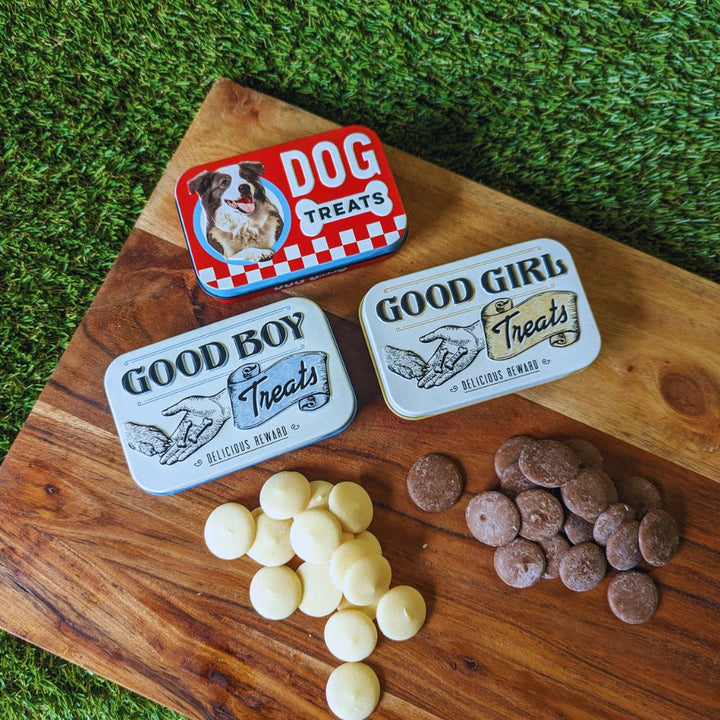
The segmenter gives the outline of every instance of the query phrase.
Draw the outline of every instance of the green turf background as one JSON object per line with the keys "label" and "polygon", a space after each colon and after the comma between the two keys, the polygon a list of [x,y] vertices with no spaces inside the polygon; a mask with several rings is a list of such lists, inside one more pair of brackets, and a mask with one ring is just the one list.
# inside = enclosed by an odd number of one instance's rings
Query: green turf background
{"label": "green turf background", "polygon": [[[357,122],[372,126],[386,142],[716,281],[720,280],[720,120],[718,115],[720,2],[514,0],[385,2],[380,0],[194,3],[82,0],[30,2],[0,0],[0,137],[2,141],[2,212],[0,216],[0,458],[4,456],[212,82],[222,75],[345,124]],[[175,715],[6,635],[0,634],[0,718],[167,718]]]}

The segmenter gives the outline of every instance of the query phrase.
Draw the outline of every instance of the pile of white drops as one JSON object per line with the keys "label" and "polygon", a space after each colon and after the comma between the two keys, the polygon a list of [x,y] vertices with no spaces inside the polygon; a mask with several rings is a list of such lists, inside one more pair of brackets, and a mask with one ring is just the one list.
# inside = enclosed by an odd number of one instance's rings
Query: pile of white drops
{"label": "pile of white drops", "polygon": [[[204,534],[207,548],[220,559],[233,560],[246,554],[261,566],[252,579],[249,590],[250,603],[260,615],[271,620],[283,620],[298,609],[309,616],[326,618],[324,637],[328,650],[343,663],[332,671],[326,684],[326,698],[331,711],[342,720],[363,720],[373,712],[380,698],[380,686],[376,673],[363,662],[377,646],[378,634],[374,621],[384,637],[398,641],[409,639],[416,634],[425,621],[426,607],[423,597],[416,589],[406,585],[391,586],[392,570],[376,537],[367,530],[373,518],[373,502],[363,487],[353,482],[332,483],[322,480],[309,481],[300,472],[282,471],[271,476],[262,486],[259,497],[260,507],[252,511],[238,503],[231,502],[218,506],[207,518]],[[297,555],[303,562],[295,571],[286,564]]]}

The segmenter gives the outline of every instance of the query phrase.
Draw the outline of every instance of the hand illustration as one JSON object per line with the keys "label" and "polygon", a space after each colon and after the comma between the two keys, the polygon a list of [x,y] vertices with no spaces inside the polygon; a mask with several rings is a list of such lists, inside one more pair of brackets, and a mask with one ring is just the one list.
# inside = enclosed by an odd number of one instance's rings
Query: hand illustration
{"label": "hand illustration", "polygon": [[385,346],[384,350],[385,360],[390,370],[407,379],[419,379],[427,372],[428,368],[427,363],[418,355],[411,351],[395,348],[391,346]]}
{"label": "hand illustration", "polygon": [[164,431],[157,427],[138,424],[130,422],[125,422],[123,428],[127,442],[130,448],[148,456],[161,455],[166,451],[170,443],[168,436]]}
{"label": "hand illustration", "polygon": [[161,464],[170,465],[184,460],[215,437],[231,414],[230,407],[222,401],[227,393],[223,390],[214,396],[190,396],[162,411],[162,415],[169,416],[184,413],[179,424],[170,437],[168,446],[160,459]]}
{"label": "hand illustration", "polygon": [[480,320],[467,327],[448,325],[437,329],[419,338],[421,342],[427,343],[441,340],[440,344],[427,363],[427,371],[418,381],[418,386],[424,388],[434,387],[442,384],[469,366],[485,346],[480,331]]}

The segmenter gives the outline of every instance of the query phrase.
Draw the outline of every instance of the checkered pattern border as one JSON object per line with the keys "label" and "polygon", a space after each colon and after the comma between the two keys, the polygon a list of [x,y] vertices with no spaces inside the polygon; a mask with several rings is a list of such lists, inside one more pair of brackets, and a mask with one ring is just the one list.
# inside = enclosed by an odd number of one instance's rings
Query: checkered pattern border
{"label": "checkered pattern border", "polygon": [[358,238],[358,229],[349,228],[334,235],[321,235],[305,243],[306,247],[304,254],[297,244],[284,244],[269,261],[241,264],[230,264],[212,261],[212,265],[198,269],[197,274],[202,283],[209,287],[221,290],[228,290],[275,278],[291,280],[293,274],[304,270],[317,268],[320,272],[321,266],[336,263],[344,259],[359,255],[358,260],[373,258],[376,251],[396,243],[404,233],[406,226],[406,215],[402,214],[384,218],[368,223]]}

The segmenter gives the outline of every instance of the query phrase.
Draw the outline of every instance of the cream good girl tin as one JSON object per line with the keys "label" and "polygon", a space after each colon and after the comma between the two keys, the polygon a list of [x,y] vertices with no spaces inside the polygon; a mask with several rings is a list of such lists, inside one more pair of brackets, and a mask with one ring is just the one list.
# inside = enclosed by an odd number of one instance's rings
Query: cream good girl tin
{"label": "cream good girl tin", "polygon": [[542,238],[513,245],[423,271],[381,282],[370,289],[361,303],[360,318],[387,405],[397,414],[410,420],[438,414],[558,379],[585,368],[597,357],[601,344],[599,332],[568,249],[555,240]]}
{"label": "cream good girl tin", "polygon": [[193,167],[182,174],[175,186],[176,202],[191,258],[201,288],[217,299],[231,301],[251,294],[283,287],[384,257],[401,247],[406,235],[406,215],[388,162],[377,134],[362,126],[350,126],[279,145]]}
{"label": "cream good girl tin", "polygon": [[356,404],[354,392],[325,314],[316,304],[304,298],[292,298],[245,313],[121,355],[112,361],[105,374],[106,393],[132,477],[143,490],[157,494],[175,493],[342,432],[354,417]]}

